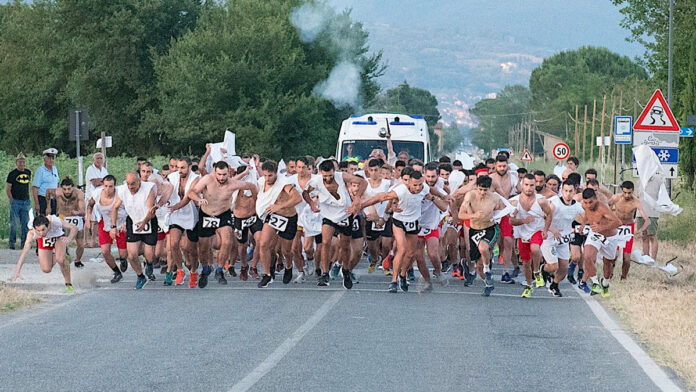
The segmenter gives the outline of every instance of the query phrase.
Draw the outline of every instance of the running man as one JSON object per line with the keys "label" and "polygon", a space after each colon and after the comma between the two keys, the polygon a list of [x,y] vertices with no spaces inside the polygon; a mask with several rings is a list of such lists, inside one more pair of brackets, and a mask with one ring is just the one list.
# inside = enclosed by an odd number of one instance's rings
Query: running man
{"label": "running man", "polygon": [[[579,286],[584,291],[593,295],[601,293],[602,297],[609,297],[609,282],[617,255],[617,249],[620,245],[620,236],[617,229],[623,224],[618,217],[613,213],[607,204],[600,202],[594,189],[588,188],[582,192],[582,204],[584,211],[584,224],[590,227],[583,253],[584,268],[586,272]],[[603,268],[604,276],[600,285],[597,279],[596,261],[598,256],[603,257]],[[587,284],[588,277],[592,282],[591,289]]]}
{"label": "running man", "polygon": [[[292,280],[293,272],[293,256],[292,245],[297,229],[298,216],[295,207],[302,199],[293,184],[287,183],[284,176],[279,177],[277,163],[271,160],[267,160],[261,165],[263,177],[258,179],[258,194],[255,207],[257,215],[264,223],[259,244],[261,261],[264,273],[257,287],[264,288],[274,281],[271,275],[273,257],[272,253],[276,243],[276,236],[280,239],[281,253],[285,260],[283,283],[288,284]],[[303,272],[303,263],[301,258],[296,265],[299,272]]]}
{"label": "running man", "polygon": [[[386,213],[386,202],[381,202],[363,209],[365,216],[365,230],[368,249],[368,256],[369,262],[368,269],[368,273],[373,273],[378,263],[387,256],[391,248],[392,237],[393,237],[391,224]],[[370,159],[367,165],[366,175],[368,175],[367,186],[364,195],[366,199],[371,198],[378,194],[387,192],[391,186],[391,181],[383,178],[381,167],[379,159]],[[381,243],[381,254],[380,251],[380,241]]]}
{"label": "running man", "polygon": [[[102,186],[95,188],[89,201],[86,217],[95,216],[92,211],[97,210],[98,214],[101,218],[98,224],[97,228],[92,228],[92,230],[98,231],[98,238],[102,256],[107,264],[114,272],[111,283],[118,283],[122,278],[122,273],[126,271],[128,266],[127,257],[126,224],[126,220],[127,214],[123,205],[120,206],[117,212],[117,221],[115,225],[117,228],[117,235],[115,241],[117,246],[119,258],[119,266],[117,266],[114,258],[111,253],[111,246],[114,241],[109,234],[112,226],[111,213],[116,200],[116,178],[112,175],[107,175],[102,180]],[[88,228],[91,223],[86,220],[84,228]]]}
{"label": "running man", "polygon": [[[458,214],[459,219],[469,221],[470,261],[476,264],[476,268],[479,274],[486,284],[482,296],[489,296],[495,287],[490,270],[492,255],[492,250],[500,234],[500,226],[494,222],[494,217],[497,211],[505,209],[505,204],[497,195],[490,191],[492,186],[492,178],[486,175],[476,178],[476,189],[466,193]],[[471,283],[470,278],[476,276],[473,274],[467,274],[467,285]]]}
{"label": "running man", "polygon": [[[350,253],[350,245],[352,222],[351,215],[355,214],[361,209],[360,202],[352,202],[347,188],[350,184],[356,182],[360,184],[360,188],[356,195],[361,196],[364,192],[367,184],[365,180],[348,173],[335,172],[334,160],[324,160],[318,165],[321,176],[313,177],[307,184],[303,194],[304,200],[310,205],[313,212],[322,214],[322,241],[325,247],[322,251],[321,268],[322,274],[318,278],[318,286],[328,286],[330,281],[329,272],[329,265],[331,260],[332,252],[330,245],[334,233],[339,232],[339,248],[343,266],[343,284],[346,289],[353,287],[350,277],[350,261],[346,258]],[[309,194],[316,189],[318,193],[318,203],[314,203]]]}
{"label": "running man", "polygon": [[[188,192],[188,198],[200,206],[199,217],[197,228],[200,246],[204,249],[210,249],[212,245],[212,236],[218,236],[220,247],[218,253],[215,275],[219,284],[226,285],[227,281],[223,272],[224,265],[228,262],[232,236],[232,212],[230,208],[235,191],[240,190],[253,190],[255,185],[230,178],[230,167],[225,161],[218,161],[213,166],[213,173],[207,174],[198,181]],[[208,282],[208,276],[211,272],[211,266],[204,264],[200,275],[198,284],[200,288],[206,287]]]}
{"label": "running man", "polygon": [[[448,202],[438,197],[431,198],[425,197],[422,202],[419,223],[420,230],[415,255],[420,270],[420,265],[425,265],[425,256],[424,252],[427,246],[428,257],[433,267],[433,274],[436,282],[444,286],[448,283],[446,277],[442,274],[440,254],[440,238],[439,225],[441,214],[447,212],[449,206]],[[425,183],[431,188],[435,188],[442,194],[444,194],[444,189],[438,187],[438,178],[442,178],[438,175],[439,168],[437,164],[432,163],[425,166]],[[424,289],[428,292],[432,287]]]}
{"label": "running man", "polygon": [[[509,215],[502,218],[499,226],[500,230],[500,239],[498,242],[500,252],[500,256],[503,266],[503,273],[501,277],[501,283],[513,283],[512,279],[518,276],[520,271],[517,259],[512,257],[515,244],[514,242],[513,231]],[[497,154],[495,165],[495,169],[490,175],[492,182],[491,189],[503,198],[507,200],[521,192],[521,183],[516,174],[510,172],[506,154]],[[507,271],[512,268],[512,272]]]}
{"label": "running man", "polygon": [[[304,257],[302,253],[303,249],[303,235],[306,236],[303,225],[303,215],[306,211],[307,203],[302,199],[295,207],[298,217],[298,229],[292,244],[293,256],[298,265],[301,264],[303,268],[299,270],[299,274],[293,283],[303,283],[305,279]],[[308,160],[304,157],[298,157],[295,161],[295,169],[296,173],[287,178],[287,183],[292,184],[300,195],[302,193],[312,176],[309,166]],[[307,270],[311,273],[312,267]]]}
{"label": "running man", "polygon": [[[53,189],[47,189],[46,196],[48,200],[56,199],[56,203],[57,211],[52,211],[52,202],[47,203],[47,215],[54,213],[64,220],[78,228],[79,234],[75,237],[76,245],[76,256],[74,264],[76,268],[82,268],[84,265],[81,260],[84,253],[84,236],[82,232],[84,228],[85,206],[85,199],[82,191],[74,187],[74,183],[68,176],[61,181],[59,188]],[[68,261],[70,256],[68,255]]]}
{"label": "running man", "polygon": [[[69,243],[74,239],[78,232],[77,227],[65,221],[54,215],[45,216],[40,214],[33,221],[33,228],[28,234],[27,240],[16,264],[15,272],[10,280],[23,279],[21,272],[24,260],[31,247],[33,240],[37,240],[38,244],[38,257],[41,270],[45,273],[50,273],[56,263],[60,266],[65,282],[66,292],[69,293],[75,292],[71,283],[70,268],[70,264],[65,262],[66,249]],[[65,237],[65,231],[70,233]]]}
{"label": "running man", "polygon": [[[649,218],[643,209],[640,200],[634,196],[634,184],[630,181],[624,181],[621,185],[622,193],[614,195],[610,199],[608,204],[610,208],[613,208],[614,212],[622,223],[618,229],[620,234],[627,235],[631,234],[631,238],[623,248],[621,281],[626,279],[630,268],[630,259],[635,236],[644,232],[650,224]],[[643,223],[643,224],[636,233],[635,226],[634,220],[638,211]],[[613,269],[610,277],[613,277]]]}

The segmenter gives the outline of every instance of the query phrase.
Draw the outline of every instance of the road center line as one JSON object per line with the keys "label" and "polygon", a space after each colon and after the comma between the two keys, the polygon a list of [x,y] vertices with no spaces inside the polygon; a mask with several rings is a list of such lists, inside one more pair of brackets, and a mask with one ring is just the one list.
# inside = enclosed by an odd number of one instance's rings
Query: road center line
{"label": "road center line", "polygon": [[229,391],[232,392],[246,392],[279,363],[287,353],[291,351],[302,339],[306,334],[316,326],[341,299],[347,291],[343,290],[335,293],[328,299],[324,303],[315,313],[275,350],[263,361],[245,377],[234,385]]}
{"label": "road center line", "polygon": [[575,286],[575,289],[601,323],[636,361],[646,374],[662,392],[682,391],[672,380],[647,354],[639,345],[635,343],[631,337],[624,331],[620,327],[608,314],[604,308],[593,298],[587,295]]}

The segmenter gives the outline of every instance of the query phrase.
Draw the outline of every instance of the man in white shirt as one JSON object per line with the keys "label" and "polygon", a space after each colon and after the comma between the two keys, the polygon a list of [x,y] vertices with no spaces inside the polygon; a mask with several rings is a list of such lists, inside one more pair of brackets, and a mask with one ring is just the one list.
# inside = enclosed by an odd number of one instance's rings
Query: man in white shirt
{"label": "man in white shirt", "polygon": [[[103,178],[109,174],[108,171],[104,165],[104,155],[100,152],[98,152],[93,155],[93,164],[88,167],[86,171],[86,180],[87,178],[85,197],[87,201],[91,199],[94,189],[103,185]],[[91,230],[84,231],[85,241],[88,247],[96,247],[98,243],[98,227],[97,223],[101,220],[98,209],[94,208],[91,216],[84,218],[90,220],[91,224],[90,226]],[[87,232],[91,231],[91,235]]]}

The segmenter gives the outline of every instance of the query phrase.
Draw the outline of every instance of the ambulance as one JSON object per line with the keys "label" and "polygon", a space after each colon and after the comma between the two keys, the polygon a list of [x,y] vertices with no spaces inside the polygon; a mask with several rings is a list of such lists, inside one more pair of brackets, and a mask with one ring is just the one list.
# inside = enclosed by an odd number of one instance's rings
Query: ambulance
{"label": "ambulance", "polygon": [[408,153],[409,159],[415,158],[427,163],[431,158],[431,148],[427,123],[422,116],[387,113],[373,113],[371,114],[352,115],[342,122],[338,139],[336,154],[337,160],[341,161],[351,159],[361,161],[368,158],[373,149],[380,148],[388,155],[386,134],[390,133],[395,154]]}

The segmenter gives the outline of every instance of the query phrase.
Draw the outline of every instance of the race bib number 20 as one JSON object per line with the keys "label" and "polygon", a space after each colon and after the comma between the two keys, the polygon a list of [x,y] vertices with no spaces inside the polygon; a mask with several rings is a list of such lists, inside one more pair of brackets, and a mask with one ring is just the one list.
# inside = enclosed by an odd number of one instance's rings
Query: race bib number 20
{"label": "race bib number 20", "polygon": [[150,222],[145,223],[140,231],[137,230],[138,224],[135,222],[133,222],[132,227],[133,234],[151,234],[152,232],[152,228]]}

